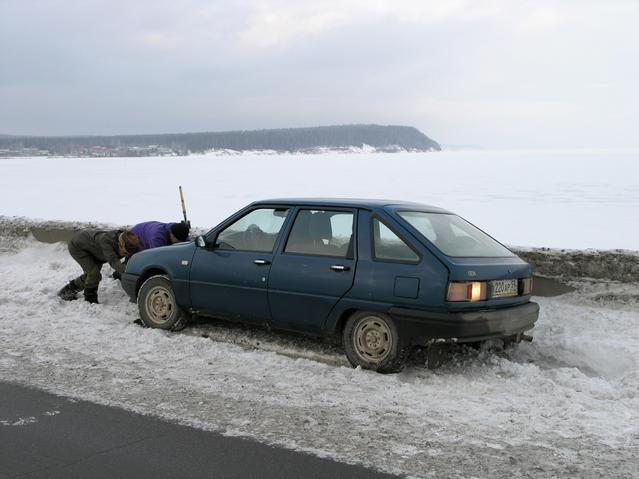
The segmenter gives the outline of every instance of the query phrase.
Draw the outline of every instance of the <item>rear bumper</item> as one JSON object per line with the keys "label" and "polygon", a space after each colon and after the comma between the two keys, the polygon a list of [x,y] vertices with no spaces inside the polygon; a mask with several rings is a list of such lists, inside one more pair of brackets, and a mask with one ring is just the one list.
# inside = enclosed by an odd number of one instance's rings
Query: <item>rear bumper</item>
{"label": "rear bumper", "polygon": [[129,297],[131,302],[137,302],[136,291],[138,279],[138,275],[131,274],[126,272],[122,274],[121,281],[122,287]]}
{"label": "rear bumper", "polygon": [[522,305],[501,309],[470,312],[440,313],[394,307],[389,310],[389,314],[395,319],[401,334],[409,337],[414,344],[426,344],[435,339],[441,339],[458,342],[469,342],[514,335],[532,329],[539,316],[539,305],[533,302],[529,302]]}

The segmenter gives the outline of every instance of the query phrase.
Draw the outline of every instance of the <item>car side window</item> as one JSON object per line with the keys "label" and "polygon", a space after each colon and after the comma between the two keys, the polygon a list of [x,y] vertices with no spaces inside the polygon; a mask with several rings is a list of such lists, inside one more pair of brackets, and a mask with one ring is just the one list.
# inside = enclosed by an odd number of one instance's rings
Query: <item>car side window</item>
{"label": "car side window", "polygon": [[419,262],[419,257],[416,252],[412,250],[408,244],[377,218],[373,218],[372,222],[373,238],[373,255],[374,259],[389,261],[409,262],[414,263]]}
{"label": "car side window", "polygon": [[275,242],[280,231],[289,212],[289,209],[261,208],[250,212],[220,232],[216,241],[216,246],[218,249],[252,251],[261,252],[272,252]]}
{"label": "car side window", "polygon": [[353,212],[318,210],[300,210],[291,229],[284,252],[289,253],[348,258],[353,258],[353,230],[354,216]]}

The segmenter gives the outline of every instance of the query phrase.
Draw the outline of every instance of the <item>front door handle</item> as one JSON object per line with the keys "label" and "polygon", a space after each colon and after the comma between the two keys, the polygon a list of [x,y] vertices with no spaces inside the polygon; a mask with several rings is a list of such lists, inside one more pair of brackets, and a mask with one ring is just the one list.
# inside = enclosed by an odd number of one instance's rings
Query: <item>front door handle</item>
{"label": "front door handle", "polygon": [[271,263],[270,261],[262,259],[257,259],[253,261],[254,263],[255,264],[261,266],[266,265],[270,265]]}
{"label": "front door handle", "polygon": [[339,265],[333,265],[329,268],[335,271],[346,271],[350,270],[350,268],[349,266]]}

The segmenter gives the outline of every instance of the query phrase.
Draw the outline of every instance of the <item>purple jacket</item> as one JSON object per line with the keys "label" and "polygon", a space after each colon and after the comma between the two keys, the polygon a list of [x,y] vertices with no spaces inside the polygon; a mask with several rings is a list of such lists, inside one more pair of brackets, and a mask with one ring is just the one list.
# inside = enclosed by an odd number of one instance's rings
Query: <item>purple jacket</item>
{"label": "purple jacket", "polygon": [[170,245],[170,227],[175,223],[165,223],[154,221],[148,221],[150,222],[139,223],[132,227],[130,231],[138,237],[139,241],[139,250],[144,250],[157,247]]}

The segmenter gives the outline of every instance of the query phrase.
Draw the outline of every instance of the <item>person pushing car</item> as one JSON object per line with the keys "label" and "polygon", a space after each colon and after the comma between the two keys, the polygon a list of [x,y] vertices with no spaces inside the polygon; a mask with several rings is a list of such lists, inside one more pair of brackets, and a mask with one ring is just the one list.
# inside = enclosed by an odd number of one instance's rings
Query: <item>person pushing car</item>
{"label": "person pushing car", "polygon": [[139,239],[132,231],[122,230],[100,231],[84,230],[76,233],[69,242],[68,246],[69,252],[73,258],[82,268],[83,274],[72,280],[58,292],[58,296],[65,301],[75,300],[78,292],[83,291],[85,301],[92,303],[98,303],[97,289],[102,277],[100,272],[104,263],[108,263],[119,275],[125,271],[125,265],[121,262],[121,258],[127,258],[133,255],[139,249]]}
{"label": "person pushing car", "polygon": [[[156,221],[141,222],[132,227],[130,231],[138,237],[139,242],[138,251],[169,245],[188,240],[188,235],[190,228],[190,224],[185,222],[175,223],[164,223]],[[112,279],[121,280],[121,272],[116,270],[112,275]]]}

